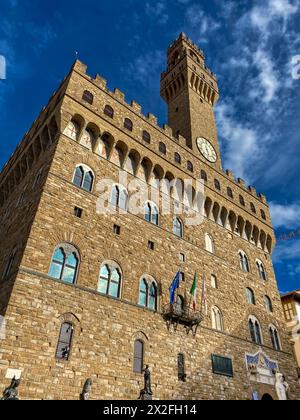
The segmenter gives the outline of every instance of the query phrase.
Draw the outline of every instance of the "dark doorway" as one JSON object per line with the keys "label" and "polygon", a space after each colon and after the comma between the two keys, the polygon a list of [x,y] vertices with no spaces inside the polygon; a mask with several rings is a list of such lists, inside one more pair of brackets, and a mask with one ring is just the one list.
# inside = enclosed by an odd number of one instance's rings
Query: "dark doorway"
{"label": "dark doorway", "polygon": [[262,401],[273,401],[273,400],[272,396],[268,394],[264,394],[262,398]]}

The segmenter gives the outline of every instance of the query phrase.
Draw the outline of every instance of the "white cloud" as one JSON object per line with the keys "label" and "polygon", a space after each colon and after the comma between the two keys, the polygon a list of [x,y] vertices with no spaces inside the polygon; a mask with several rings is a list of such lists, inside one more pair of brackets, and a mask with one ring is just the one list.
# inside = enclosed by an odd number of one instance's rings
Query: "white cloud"
{"label": "white cloud", "polygon": [[258,79],[260,87],[260,95],[263,102],[268,103],[272,101],[275,97],[276,93],[280,87],[279,76],[275,70],[275,64],[267,52],[261,49],[258,49],[254,56],[254,63],[259,71]]}
{"label": "white cloud", "polygon": [[300,203],[296,203],[288,205],[283,205],[276,202],[270,202],[270,209],[273,222],[275,228],[284,227],[290,229],[296,229],[300,228]]}
{"label": "white cloud", "polygon": [[203,44],[207,42],[207,38],[214,32],[220,28],[220,23],[204,12],[201,6],[197,5],[192,5],[186,9],[185,19],[189,30],[188,31],[193,39],[194,42]]}
{"label": "white cloud", "polygon": [[285,263],[288,261],[292,262],[294,260],[299,260],[300,256],[300,239],[295,239],[297,240],[284,241],[278,242],[274,252],[273,255],[273,259],[275,263]]}
{"label": "white cloud", "polygon": [[169,16],[167,12],[167,6],[164,0],[159,1],[155,2],[151,1],[152,2],[147,2],[146,5],[145,9],[146,13],[150,18],[154,18],[157,24],[166,24],[169,18]]}

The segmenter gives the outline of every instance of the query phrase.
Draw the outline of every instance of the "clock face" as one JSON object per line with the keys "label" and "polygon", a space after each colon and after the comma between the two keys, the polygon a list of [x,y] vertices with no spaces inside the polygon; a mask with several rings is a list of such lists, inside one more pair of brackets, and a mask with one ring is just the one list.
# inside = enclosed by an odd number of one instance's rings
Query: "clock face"
{"label": "clock face", "polygon": [[209,162],[214,163],[217,161],[217,154],[214,148],[209,141],[203,138],[198,138],[197,141],[197,145],[200,152]]}

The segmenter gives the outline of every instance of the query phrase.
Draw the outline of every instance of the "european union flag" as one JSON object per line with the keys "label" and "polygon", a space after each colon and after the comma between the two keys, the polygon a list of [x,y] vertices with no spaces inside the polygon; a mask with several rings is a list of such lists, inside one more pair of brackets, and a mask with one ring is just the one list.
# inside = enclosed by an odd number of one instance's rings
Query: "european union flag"
{"label": "european union flag", "polygon": [[170,293],[170,304],[174,305],[175,301],[176,290],[179,289],[180,283],[180,272],[178,272],[175,277],[169,289]]}

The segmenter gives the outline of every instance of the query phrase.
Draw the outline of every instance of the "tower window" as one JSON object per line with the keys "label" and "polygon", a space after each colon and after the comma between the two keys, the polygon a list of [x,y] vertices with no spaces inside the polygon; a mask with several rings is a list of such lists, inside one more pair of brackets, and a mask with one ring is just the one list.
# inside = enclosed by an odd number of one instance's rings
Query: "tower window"
{"label": "tower window", "polygon": [[221,191],[221,187],[220,183],[216,178],[214,181],[215,188],[220,191]]}
{"label": "tower window", "polygon": [[174,156],[175,163],[176,163],[180,165],[181,165],[181,156],[176,152]]}
{"label": "tower window", "polygon": [[231,188],[229,186],[227,189],[227,194],[229,198],[233,199],[233,192]]}
{"label": "tower window", "polygon": [[256,209],[253,203],[250,204],[250,205],[252,213],[255,214],[256,214]]}
{"label": "tower window", "polygon": [[131,120],[127,118],[125,118],[124,123],[124,128],[131,132],[133,131],[133,124]]}
{"label": "tower window", "polygon": [[271,299],[270,300],[269,296],[265,295],[267,296],[264,296],[264,298],[265,306],[268,312],[272,313],[273,311],[273,307]]}
{"label": "tower window", "polygon": [[207,173],[203,170],[201,170],[201,179],[205,182],[209,181],[208,180]]}
{"label": "tower window", "polygon": [[144,345],[143,341],[139,340],[136,340],[134,344],[134,348],[133,367],[133,372],[136,373],[141,374],[143,369],[144,361]]}
{"label": "tower window", "polygon": [[77,167],[74,174],[73,180],[73,184],[89,192],[93,191],[92,190],[94,178],[93,172],[88,167],[78,166]]}
{"label": "tower window", "polygon": [[166,150],[166,145],[164,143],[160,142],[159,147],[160,154],[161,153],[164,155],[166,155],[167,149]]}
{"label": "tower window", "polygon": [[150,241],[148,241],[148,248],[149,250],[154,251],[155,247],[155,246],[154,242]]}
{"label": "tower window", "polygon": [[256,343],[257,344],[262,345],[262,339],[261,328],[259,323],[256,318],[252,317],[249,320],[249,329],[250,335],[252,342]]}
{"label": "tower window", "polygon": [[113,231],[115,235],[120,235],[121,231],[121,227],[118,225],[114,225]]}
{"label": "tower window", "polygon": [[187,168],[189,172],[193,173],[194,170],[192,162],[188,161],[187,164]]}
{"label": "tower window", "polygon": [[263,220],[266,220],[266,214],[263,209],[262,211],[261,209],[261,216]]}
{"label": "tower window", "polygon": [[276,350],[280,351],[281,349],[281,345],[278,332],[276,328],[274,326],[270,326],[269,331],[272,344],[273,348]]}
{"label": "tower window", "polygon": [[239,196],[239,201],[241,205],[245,207],[245,201],[242,195]]}
{"label": "tower window", "polygon": [[76,281],[79,265],[79,258],[77,250],[70,244],[66,244],[56,248],[53,254],[49,271],[48,275],[53,278],[64,282],[70,284],[74,284]]}
{"label": "tower window", "polygon": [[253,290],[249,288],[246,288],[246,293],[247,301],[250,305],[254,305],[256,304],[255,300],[255,296]]}
{"label": "tower window", "polygon": [[151,142],[151,138],[150,134],[146,131],[143,131],[143,135],[142,136],[144,142],[145,140],[145,143],[150,144]]}
{"label": "tower window", "polygon": [[94,97],[92,93],[86,90],[87,91],[84,91],[82,99],[86,102],[90,104],[91,105],[93,104],[94,98]]}
{"label": "tower window", "polygon": [[186,382],[186,375],[187,377],[185,370],[185,358],[184,354],[180,354],[182,353],[178,354],[178,380],[184,382]]}
{"label": "tower window", "polygon": [[121,271],[120,268],[110,264],[105,264],[101,267],[98,285],[98,292],[108,296],[116,298],[120,298],[122,279]]}
{"label": "tower window", "polygon": [[104,114],[109,117],[112,118],[114,117],[114,111],[112,107],[108,105],[106,105],[104,109]]}
{"label": "tower window", "polygon": [[218,289],[218,281],[216,276],[214,275],[212,275],[211,278],[211,287],[214,289]]}

